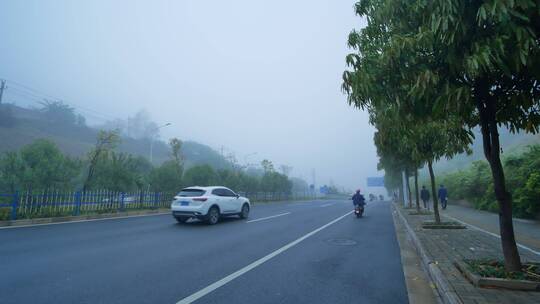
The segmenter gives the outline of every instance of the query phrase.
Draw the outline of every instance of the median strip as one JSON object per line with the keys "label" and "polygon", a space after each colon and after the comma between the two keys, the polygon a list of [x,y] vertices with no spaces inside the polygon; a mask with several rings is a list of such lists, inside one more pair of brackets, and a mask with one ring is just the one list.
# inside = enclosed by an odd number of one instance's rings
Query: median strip
{"label": "median strip", "polygon": [[290,243],[261,258],[239,270],[208,286],[181,300],[175,304],[189,304],[201,298],[237,278],[271,259],[280,254],[291,248],[304,240],[326,228],[339,221],[351,214],[352,211],[350,211],[345,214],[318,228],[312,231]]}
{"label": "median strip", "polygon": [[292,212],[287,212],[283,213],[275,215],[262,218],[251,220],[250,220],[245,223],[249,223],[261,221],[282,216],[290,214]]}

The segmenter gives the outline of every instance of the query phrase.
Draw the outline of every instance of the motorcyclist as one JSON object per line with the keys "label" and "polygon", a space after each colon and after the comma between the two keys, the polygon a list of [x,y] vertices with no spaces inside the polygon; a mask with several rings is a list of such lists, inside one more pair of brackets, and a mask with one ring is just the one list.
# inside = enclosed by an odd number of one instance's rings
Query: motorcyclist
{"label": "motorcyclist", "polygon": [[364,196],[360,193],[361,191],[359,188],[353,196],[352,195],[353,204],[356,208],[356,206],[364,207],[365,203],[366,205]]}

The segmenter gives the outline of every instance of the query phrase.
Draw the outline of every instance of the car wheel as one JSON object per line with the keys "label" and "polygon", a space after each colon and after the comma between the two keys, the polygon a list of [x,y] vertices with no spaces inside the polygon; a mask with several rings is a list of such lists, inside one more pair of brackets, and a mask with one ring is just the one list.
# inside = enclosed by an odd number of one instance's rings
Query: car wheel
{"label": "car wheel", "polygon": [[175,219],[176,219],[178,223],[183,223],[188,222],[186,221],[190,218],[184,217],[175,217]]}
{"label": "car wheel", "polygon": [[250,210],[250,208],[248,204],[244,204],[242,207],[241,214],[240,212],[240,217],[241,219],[245,219],[248,218]]}
{"label": "car wheel", "polygon": [[211,207],[208,212],[208,213],[206,217],[206,222],[211,225],[212,225],[216,224],[219,220],[220,215],[217,207]]}

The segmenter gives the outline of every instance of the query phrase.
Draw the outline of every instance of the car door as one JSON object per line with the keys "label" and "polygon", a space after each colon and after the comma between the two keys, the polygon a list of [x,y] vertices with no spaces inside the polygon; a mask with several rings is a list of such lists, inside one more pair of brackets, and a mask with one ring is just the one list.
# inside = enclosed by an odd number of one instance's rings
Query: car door
{"label": "car door", "polygon": [[227,204],[228,204],[227,208],[228,212],[239,212],[241,208],[240,201],[238,197],[234,192],[229,189],[223,188],[224,194],[227,198]]}
{"label": "car door", "polygon": [[224,189],[220,188],[217,188],[213,190],[212,193],[214,195],[213,200],[216,202],[220,209],[222,213],[227,212],[227,207],[228,201],[227,203],[228,198],[226,197],[225,196]]}

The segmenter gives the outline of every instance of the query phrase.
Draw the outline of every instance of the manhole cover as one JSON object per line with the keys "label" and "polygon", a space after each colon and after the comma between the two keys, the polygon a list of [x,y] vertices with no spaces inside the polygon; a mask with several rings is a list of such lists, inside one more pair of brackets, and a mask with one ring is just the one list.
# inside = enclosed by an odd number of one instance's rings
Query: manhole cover
{"label": "manhole cover", "polygon": [[345,246],[349,246],[356,245],[357,243],[355,240],[342,238],[334,238],[332,239],[328,239],[327,242],[328,242],[335,245]]}

